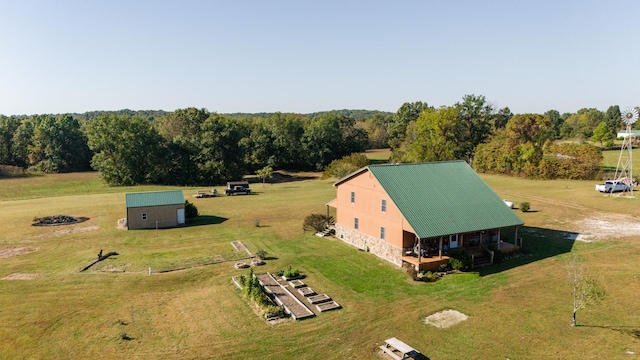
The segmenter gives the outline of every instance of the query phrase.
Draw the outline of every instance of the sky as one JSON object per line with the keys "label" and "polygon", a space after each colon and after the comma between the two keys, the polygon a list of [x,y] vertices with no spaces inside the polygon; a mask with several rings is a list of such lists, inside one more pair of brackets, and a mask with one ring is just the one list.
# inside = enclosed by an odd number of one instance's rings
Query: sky
{"label": "sky", "polygon": [[638,86],[640,82],[640,1],[542,0],[534,1],[492,0],[404,1],[350,0],[296,1],[87,0],[0,0],[0,115],[78,113],[97,110],[166,110],[194,107],[220,113],[292,112],[305,113],[342,109],[363,109],[395,112],[405,102],[422,101],[436,107],[453,105],[469,94],[482,95],[497,108],[509,107],[513,113],[575,112],[582,108],[595,108],[604,111],[613,104],[623,109],[640,105]]}

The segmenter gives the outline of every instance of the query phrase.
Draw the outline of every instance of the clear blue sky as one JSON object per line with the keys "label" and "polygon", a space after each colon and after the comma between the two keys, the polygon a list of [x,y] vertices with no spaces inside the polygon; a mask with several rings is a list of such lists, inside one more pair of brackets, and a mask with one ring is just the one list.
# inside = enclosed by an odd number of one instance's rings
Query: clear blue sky
{"label": "clear blue sky", "polygon": [[542,113],[553,108],[563,113],[591,106],[605,111],[609,105],[640,106],[640,1],[519,1],[515,0],[495,1],[345,1],[245,1],[41,0],[0,0],[0,115],[82,112],[96,110],[173,110],[192,106],[218,112],[311,112],[338,109],[369,109],[395,112],[404,102],[425,101],[434,106],[452,105],[466,94],[484,95],[497,108],[508,106],[515,113]]}

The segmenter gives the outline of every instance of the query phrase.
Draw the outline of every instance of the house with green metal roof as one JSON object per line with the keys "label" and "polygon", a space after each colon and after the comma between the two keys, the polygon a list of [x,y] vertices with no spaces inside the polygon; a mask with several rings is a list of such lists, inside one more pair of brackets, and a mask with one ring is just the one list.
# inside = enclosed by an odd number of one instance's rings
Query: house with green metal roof
{"label": "house with green metal roof", "polygon": [[175,227],[185,223],[185,200],[182,191],[177,190],[173,191],[166,191],[135,193],[126,194],[127,226],[129,230],[136,229],[147,229]]}
{"label": "house with green metal roof", "polygon": [[[523,222],[465,161],[446,161],[444,162],[377,165],[366,166],[333,184],[337,189],[337,197],[327,205],[336,208],[336,236],[343,241],[361,249],[368,251],[399,266],[409,263],[422,270],[434,270],[443,263],[448,261],[448,251],[457,248],[464,248],[477,257],[491,254],[490,246],[506,251],[516,249],[517,229]],[[515,237],[511,240],[503,241],[500,230],[505,228],[515,228]]]}

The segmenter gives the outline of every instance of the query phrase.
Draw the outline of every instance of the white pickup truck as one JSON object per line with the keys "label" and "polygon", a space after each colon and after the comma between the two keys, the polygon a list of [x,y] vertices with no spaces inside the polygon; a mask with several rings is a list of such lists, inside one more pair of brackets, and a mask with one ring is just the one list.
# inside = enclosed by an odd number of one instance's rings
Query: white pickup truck
{"label": "white pickup truck", "polygon": [[607,180],[604,184],[599,184],[595,185],[595,190],[602,192],[609,192],[607,193],[616,192],[629,191],[631,190],[630,186],[622,181],[611,180]]}

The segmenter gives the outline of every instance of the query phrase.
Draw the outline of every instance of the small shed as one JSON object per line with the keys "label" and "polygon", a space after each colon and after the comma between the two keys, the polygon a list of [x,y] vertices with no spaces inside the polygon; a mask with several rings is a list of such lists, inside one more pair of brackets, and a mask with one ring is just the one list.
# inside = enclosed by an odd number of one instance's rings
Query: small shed
{"label": "small shed", "polygon": [[167,191],[136,193],[126,194],[127,225],[128,229],[147,229],[175,227],[185,223],[185,200],[182,191],[175,190],[173,191]]}

